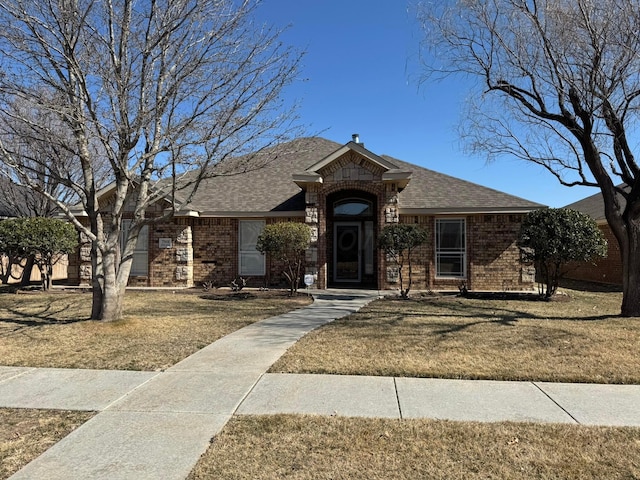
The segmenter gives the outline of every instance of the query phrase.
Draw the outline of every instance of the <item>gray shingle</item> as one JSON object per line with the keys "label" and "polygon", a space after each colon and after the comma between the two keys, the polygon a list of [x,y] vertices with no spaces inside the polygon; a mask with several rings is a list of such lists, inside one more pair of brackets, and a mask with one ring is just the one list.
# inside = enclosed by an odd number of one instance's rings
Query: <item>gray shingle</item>
{"label": "gray shingle", "polygon": [[[299,139],[279,146],[266,152],[272,160],[263,168],[236,176],[218,177],[205,180],[194,197],[191,207],[203,216],[234,212],[247,214],[253,212],[288,212],[304,210],[304,196],[302,191],[292,180],[292,174],[303,172],[343,146],[332,141],[321,138],[313,137]],[[387,156],[381,157],[405,171],[412,171],[411,181],[405,190],[400,193],[399,204],[402,210],[422,210],[430,212],[519,211],[540,208],[540,204],[440,173]]]}
{"label": "gray shingle", "polygon": [[[573,203],[565,206],[564,208],[571,209],[587,214],[597,222],[602,222],[606,221],[603,197],[601,192],[600,192]],[[625,199],[620,195],[618,195],[623,209],[626,203]],[[617,188],[628,189],[630,188],[621,183]]]}
{"label": "gray shingle", "polygon": [[530,210],[545,207],[543,205],[509,194],[441,173],[385,156],[388,159],[397,164],[401,168],[413,171],[411,180],[406,188],[399,194],[399,203],[401,210],[408,209],[418,209],[442,212],[464,212],[485,211],[490,212]]}

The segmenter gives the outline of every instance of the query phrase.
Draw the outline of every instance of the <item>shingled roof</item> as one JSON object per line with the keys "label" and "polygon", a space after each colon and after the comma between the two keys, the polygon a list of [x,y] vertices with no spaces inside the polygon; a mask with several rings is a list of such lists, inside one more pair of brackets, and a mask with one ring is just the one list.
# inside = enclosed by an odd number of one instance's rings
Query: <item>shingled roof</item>
{"label": "shingled roof", "polygon": [[[597,222],[600,223],[606,222],[604,203],[603,197],[601,191],[595,194],[573,203],[565,206],[564,208],[576,210],[588,215]],[[626,200],[621,195],[617,195],[623,210],[626,203]],[[629,187],[624,184],[621,184],[617,187],[628,190]]]}
{"label": "shingled roof", "polygon": [[[203,181],[189,208],[201,216],[265,214],[277,215],[304,211],[304,192],[293,180],[293,174],[304,172],[345,146],[323,138],[312,137],[298,139],[264,152],[271,159],[265,167],[239,175],[216,177]],[[411,171],[411,177],[407,187],[399,194],[400,213],[408,214],[431,213],[515,212],[523,212],[543,207],[543,205],[440,173],[387,156],[382,154],[381,159],[402,171]]]}

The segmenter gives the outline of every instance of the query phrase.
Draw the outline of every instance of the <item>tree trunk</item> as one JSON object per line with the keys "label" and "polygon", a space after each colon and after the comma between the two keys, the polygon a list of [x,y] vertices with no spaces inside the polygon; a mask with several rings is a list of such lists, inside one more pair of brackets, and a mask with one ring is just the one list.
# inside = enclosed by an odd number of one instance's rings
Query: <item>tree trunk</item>
{"label": "tree trunk", "polygon": [[623,286],[623,297],[621,309],[621,315],[625,317],[640,317],[640,224],[631,221],[627,223],[627,242],[619,242],[622,260]]}
{"label": "tree trunk", "polygon": [[51,261],[50,260],[47,264],[46,268],[47,272],[47,277],[46,290],[48,291],[50,290],[52,285],[53,271],[53,265]]}
{"label": "tree trunk", "polygon": [[400,287],[400,292],[401,298],[407,298],[407,293],[405,292],[403,274],[404,258],[400,256],[399,258],[398,256],[398,260],[396,263],[398,270],[398,276]]}
{"label": "tree trunk", "polygon": [[91,320],[100,320],[102,317],[102,311],[104,292],[103,288],[104,278],[102,271],[102,257],[100,254],[95,241],[93,241],[91,249],[92,279],[91,278],[92,286],[92,303]]}
{"label": "tree trunk", "polygon": [[101,304],[101,314],[99,319],[106,322],[121,320],[123,316],[124,297],[130,268],[131,260],[118,264],[117,259],[118,255],[116,249],[102,253],[102,268],[104,276],[102,289]]}
{"label": "tree trunk", "polygon": [[407,289],[406,287],[405,292],[403,295],[404,299],[409,297],[409,293],[412,286],[412,273],[413,275],[412,268],[411,254],[409,251],[408,256],[408,270]]}
{"label": "tree trunk", "polygon": [[41,259],[38,263],[38,267],[40,272],[42,291],[49,291],[51,286],[52,266],[48,262]]}
{"label": "tree trunk", "polygon": [[97,260],[95,255],[92,255],[92,261],[96,274],[93,275],[92,286],[92,309],[91,320],[116,321],[122,319],[123,315],[124,298],[129,274],[131,261],[125,262],[118,264],[117,259],[117,251],[101,252],[98,251]]}
{"label": "tree trunk", "polygon": [[[17,263],[16,258],[12,255],[8,255],[4,256],[4,258],[0,255],[0,283],[4,284],[8,284],[11,279],[16,279],[13,275],[13,266]],[[4,263],[6,260],[6,264]]]}
{"label": "tree trunk", "polygon": [[100,320],[109,322],[110,321],[114,321],[121,320],[123,316],[123,306],[125,294],[126,284],[124,286],[116,282],[105,281],[104,293],[102,297],[102,317]]}
{"label": "tree trunk", "polygon": [[22,287],[26,287],[30,285],[30,279],[32,271],[34,266],[35,260],[35,255],[28,255],[26,258],[26,262],[22,270],[22,275],[20,285]]}

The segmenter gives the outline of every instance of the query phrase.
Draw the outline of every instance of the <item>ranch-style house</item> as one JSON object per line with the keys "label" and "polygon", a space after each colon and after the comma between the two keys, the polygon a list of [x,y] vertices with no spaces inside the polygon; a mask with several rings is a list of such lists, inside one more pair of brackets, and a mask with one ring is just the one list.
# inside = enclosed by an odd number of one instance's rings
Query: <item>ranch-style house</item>
{"label": "ranch-style house", "polygon": [[[304,222],[312,228],[312,243],[306,254],[305,273],[314,275],[315,287],[393,289],[398,287],[398,268],[376,245],[378,235],[385,226],[399,222],[417,224],[429,231],[430,240],[416,251],[413,263],[413,289],[454,290],[464,283],[469,290],[520,290],[533,288],[536,272],[529,266],[521,264],[516,239],[524,215],[542,205],[370,151],[355,136],[344,146],[322,138],[302,138],[273,148],[269,153],[273,159],[264,167],[240,175],[211,178],[202,183],[188,209],[180,212],[169,222],[143,228],[134,257],[129,285],[187,287],[209,283],[223,287],[239,277],[247,279],[247,286],[280,286],[283,280],[279,263],[259,253],[255,247],[258,236],[265,225],[285,221]],[[91,276],[89,249],[84,246],[68,268],[71,282],[89,284]]]}

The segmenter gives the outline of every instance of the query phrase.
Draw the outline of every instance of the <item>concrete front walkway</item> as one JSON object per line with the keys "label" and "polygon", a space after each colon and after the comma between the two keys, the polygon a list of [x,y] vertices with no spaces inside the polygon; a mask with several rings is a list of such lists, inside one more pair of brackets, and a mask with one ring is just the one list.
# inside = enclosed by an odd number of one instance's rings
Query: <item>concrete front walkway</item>
{"label": "concrete front walkway", "polygon": [[270,365],[305,333],[327,322],[354,312],[373,299],[373,294],[342,293],[338,294],[319,294],[311,306],[253,324],[224,337],[163,372],[110,371],[0,367],[0,407],[94,410],[101,412],[14,475],[11,479],[184,479],[207,448],[212,437],[219,432],[232,415],[290,413],[397,418],[428,418],[483,421],[529,421],[593,425],[640,426],[640,385],[600,385],[533,382],[507,382],[322,375],[264,374]]}
{"label": "concrete front walkway", "polygon": [[317,292],[314,303],[307,307],[249,325],[215,342],[163,372],[128,372],[2,367],[0,371],[0,407],[98,410],[98,414],[11,477],[15,479],[84,479],[136,479],[184,479],[207,448],[212,437],[220,431],[264,373],[287,349],[306,333],[323,324],[355,312],[378,296],[376,292]]}

